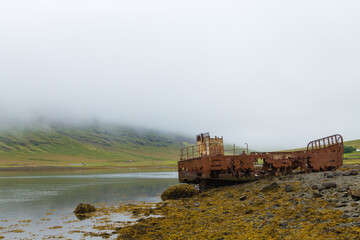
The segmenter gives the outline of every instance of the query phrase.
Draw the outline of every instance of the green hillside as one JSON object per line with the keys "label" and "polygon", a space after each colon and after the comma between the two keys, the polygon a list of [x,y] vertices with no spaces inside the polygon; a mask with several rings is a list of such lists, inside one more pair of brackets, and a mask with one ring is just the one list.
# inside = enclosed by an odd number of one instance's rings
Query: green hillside
{"label": "green hillside", "polygon": [[[349,153],[345,153],[344,156],[344,163],[347,164],[360,164],[360,152],[354,151],[356,152]],[[347,146],[351,146],[355,148],[356,149],[360,149],[360,139],[358,140],[348,141],[344,142],[344,145]]]}
{"label": "green hillside", "polygon": [[[0,168],[17,167],[37,167],[41,166],[70,167],[110,167],[114,166],[123,167],[175,167],[179,156],[179,148],[190,144],[194,144],[194,139],[179,135],[150,130],[132,128],[114,124],[104,124],[99,123],[79,126],[60,124],[39,124],[35,126],[19,129],[21,128],[0,131]],[[344,164],[360,164],[360,152],[344,153]],[[360,140],[343,142],[345,146],[351,146],[360,150]]]}
{"label": "green hillside", "polygon": [[79,166],[94,167],[119,166],[124,167],[140,167],[175,166],[178,159],[179,149],[185,143],[194,141],[192,139],[178,135],[165,133],[149,130],[131,128],[113,124],[94,124],[83,126],[73,126],[61,124],[53,124],[44,126],[30,127],[23,129],[13,129],[0,132],[0,167],[25,167],[42,166],[75,167]]}

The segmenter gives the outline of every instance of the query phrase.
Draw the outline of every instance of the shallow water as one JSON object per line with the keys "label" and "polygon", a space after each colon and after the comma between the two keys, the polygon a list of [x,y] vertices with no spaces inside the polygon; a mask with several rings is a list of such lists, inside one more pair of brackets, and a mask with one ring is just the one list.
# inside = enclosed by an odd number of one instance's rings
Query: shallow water
{"label": "shallow water", "polygon": [[[160,195],[165,189],[174,184],[178,183],[177,172],[122,172],[98,170],[94,171],[85,171],[65,173],[63,172],[53,172],[49,173],[37,172],[0,172],[0,236],[13,239],[41,239],[50,237],[55,235],[73,239],[80,239],[83,234],[69,232],[76,229],[90,230],[96,219],[88,219],[83,221],[79,221],[72,212],[78,203],[84,202],[89,203],[102,203],[117,204],[120,202],[131,202],[138,201],[155,202],[160,201]],[[122,215],[110,216],[113,220],[122,221],[132,220],[128,216]]]}

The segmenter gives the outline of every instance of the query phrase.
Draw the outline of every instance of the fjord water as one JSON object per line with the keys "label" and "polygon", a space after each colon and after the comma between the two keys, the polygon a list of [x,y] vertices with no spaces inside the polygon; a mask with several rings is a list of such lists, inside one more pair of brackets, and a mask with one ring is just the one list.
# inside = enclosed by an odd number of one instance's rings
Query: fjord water
{"label": "fjord water", "polygon": [[[61,219],[65,215],[69,216],[78,204],[82,202],[87,203],[109,203],[123,201],[127,202],[140,201],[153,202],[160,201],[160,195],[165,189],[174,184],[178,183],[177,172],[118,172],[118,170],[84,170],[86,171],[68,172],[0,172],[0,236],[16,238],[16,236],[28,237],[25,232],[21,234],[12,233],[11,231],[16,228],[16,224],[26,221],[38,221],[45,217],[51,219],[51,223],[45,226],[61,225]],[[75,215],[69,219],[75,218]]]}

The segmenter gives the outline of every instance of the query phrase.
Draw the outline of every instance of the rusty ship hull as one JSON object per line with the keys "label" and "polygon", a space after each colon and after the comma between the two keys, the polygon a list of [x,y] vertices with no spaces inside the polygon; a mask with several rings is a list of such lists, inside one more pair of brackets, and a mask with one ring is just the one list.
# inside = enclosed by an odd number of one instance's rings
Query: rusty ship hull
{"label": "rusty ship hull", "polygon": [[233,153],[225,153],[222,138],[211,138],[207,132],[206,134],[197,135],[197,145],[181,149],[180,158],[178,162],[178,167],[179,181],[183,183],[192,183],[196,184],[208,181],[242,182],[253,180],[262,175],[281,175],[290,174],[294,172],[308,172],[327,171],[336,169],[342,166],[343,160],[343,140],[342,136],[338,134],[315,140],[308,143],[306,150],[287,152],[254,152],[237,154],[234,146]]}

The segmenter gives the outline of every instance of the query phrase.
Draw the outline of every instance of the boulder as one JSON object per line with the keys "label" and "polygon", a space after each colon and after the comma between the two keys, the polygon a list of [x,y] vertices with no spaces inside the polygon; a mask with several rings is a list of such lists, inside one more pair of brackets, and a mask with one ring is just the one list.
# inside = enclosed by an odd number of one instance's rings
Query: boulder
{"label": "boulder", "polygon": [[349,187],[348,193],[350,194],[352,198],[356,200],[360,200],[360,188],[358,187]]}
{"label": "boulder", "polygon": [[281,187],[275,182],[272,183],[268,185],[261,189],[263,190],[260,191],[264,192],[275,191],[279,189]]}
{"label": "boulder", "polygon": [[324,182],[326,183],[322,183],[322,184],[321,187],[322,185],[325,189],[336,188],[337,186],[338,185],[334,182]]}
{"label": "boulder", "polygon": [[93,205],[85,203],[80,203],[80,205],[79,203],[74,211],[75,214],[85,214],[90,213],[96,211],[96,209]]}
{"label": "boulder", "polygon": [[170,187],[161,194],[161,199],[164,201],[170,199],[178,199],[191,197],[200,192],[194,186],[187,184],[178,184],[180,185],[175,185]]}

